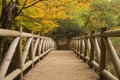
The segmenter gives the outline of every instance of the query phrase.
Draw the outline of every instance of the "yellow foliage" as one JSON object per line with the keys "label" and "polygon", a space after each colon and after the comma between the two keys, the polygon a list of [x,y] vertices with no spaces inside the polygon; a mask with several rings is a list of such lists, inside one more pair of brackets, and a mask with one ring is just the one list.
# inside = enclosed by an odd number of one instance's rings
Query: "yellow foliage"
{"label": "yellow foliage", "polygon": [[[78,3],[78,0],[46,0],[42,1],[38,3],[33,6],[26,9],[24,9],[23,14],[33,18],[35,19],[39,19],[41,20],[37,22],[40,22],[37,24],[36,22],[35,24],[39,25],[37,26],[30,26],[32,27],[28,26],[31,28],[33,28],[31,29],[35,31],[33,32],[38,32],[42,30],[43,33],[41,34],[45,34],[50,30],[55,29],[53,28],[58,27],[58,23],[54,20],[59,19],[65,19],[70,18],[68,19],[72,19],[75,17],[72,15],[68,15],[68,12],[72,12],[71,13],[75,10],[79,9],[80,8],[87,8],[88,10],[89,6],[89,3],[84,1],[87,1],[85,0],[81,1],[83,2]],[[25,7],[30,5],[35,2],[39,0],[27,0],[27,2],[25,6]],[[20,0],[20,4],[19,8],[23,8],[22,7],[24,4],[25,0]],[[24,17],[20,16],[16,18],[18,19],[16,20],[19,20],[24,19],[22,18]],[[68,6],[70,7],[68,11]]]}

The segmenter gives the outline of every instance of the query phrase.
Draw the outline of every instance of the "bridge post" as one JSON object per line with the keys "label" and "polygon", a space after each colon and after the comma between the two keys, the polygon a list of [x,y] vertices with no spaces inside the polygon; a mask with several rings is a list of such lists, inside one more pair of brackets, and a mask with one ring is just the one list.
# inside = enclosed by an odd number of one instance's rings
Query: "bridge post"
{"label": "bridge post", "polygon": [[83,48],[82,41],[83,39],[81,34],[80,39],[80,51],[79,58],[82,59],[81,55],[82,53]]}
{"label": "bridge post", "polygon": [[[40,44],[41,46],[40,42],[41,44],[41,39],[39,37],[39,39],[37,50],[37,54],[36,52],[37,56],[40,56]],[[40,61],[40,58],[37,60]]]}
{"label": "bridge post", "polygon": [[105,27],[103,28],[101,28],[101,49],[100,62],[100,75],[99,73],[100,80],[104,80],[104,78],[102,74],[102,71],[106,69],[106,56],[107,52],[106,54],[106,48],[104,42],[104,40],[103,39],[107,37],[104,37],[103,32],[104,32],[108,29]]}
{"label": "bridge post", "polygon": [[78,42],[78,58],[80,55],[80,46],[81,48],[80,41],[80,37],[79,35]]}
{"label": "bridge post", "polygon": [[33,40],[34,40],[33,35],[33,30],[32,33],[32,41],[30,47],[30,58],[32,61],[32,67],[34,67],[34,62],[33,49],[33,45],[34,47]]}
{"label": "bridge post", "polygon": [[85,57],[87,56],[87,48],[88,50],[87,43],[87,37],[86,39],[87,32],[84,37],[85,46],[84,55],[84,59],[85,63],[86,61]]}
{"label": "bridge post", "polygon": [[91,38],[90,40],[91,46],[90,59],[90,68],[93,68],[92,62],[94,59],[94,46],[93,39],[94,37],[92,35],[93,33],[94,35],[95,31],[91,31]]}
{"label": "bridge post", "polygon": [[18,78],[20,79],[18,80],[22,80],[23,78],[23,64],[22,51],[22,28],[20,28],[20,40],[16,49],[15,58],[16,56],[16,60],[17,64],[16,62],[16,67],[20,68],[21,70],[21,72]]}

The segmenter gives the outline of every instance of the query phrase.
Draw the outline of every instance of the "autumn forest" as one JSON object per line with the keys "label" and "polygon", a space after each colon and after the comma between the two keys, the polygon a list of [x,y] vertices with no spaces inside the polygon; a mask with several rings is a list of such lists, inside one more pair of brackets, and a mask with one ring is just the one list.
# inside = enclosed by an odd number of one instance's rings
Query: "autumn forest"
{"label": "autumn forest", "polygon": [[[120,24],[120,0],[1,0],[0,3],[0,26],[1,28],[10,29],[18,29],[22,26],[25,31],[33,31],[34,33],[38,33],[41,35],[50,35],[52,32],[59,31],[59,29],[63,29],[63,32],[67,32],[67,28],[68,30],[69,28],[70,32],[68,31],[71,34],[79,34],[79,31],[83,32],[88,32],[95,29],[99,30],[100,27],[107,27],[110,29],[114,29],[119,28]],[[76,33],[73,31],[77,31]]]}

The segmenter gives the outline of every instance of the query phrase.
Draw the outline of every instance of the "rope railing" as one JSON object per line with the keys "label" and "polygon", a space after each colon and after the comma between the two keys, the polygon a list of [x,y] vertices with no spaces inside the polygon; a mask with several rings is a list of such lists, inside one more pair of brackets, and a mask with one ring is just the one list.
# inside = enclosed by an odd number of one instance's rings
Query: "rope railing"
{"label": "rope railing", "polygon": [[[0,65],[0,80],[12,80],[19,76],[19,79],[22,79],[24,75],[23,75],[25,70],[29,67],[31,66],[34,67],[35,63],[36,62],[38,61],[46,55],[51,51],[55,49],[56,49],[56,45],[54,41],[50,38],[46,37],[44,37],[37,35],[29,33],[22,32],[22,30],[18,31],[8,30],[4,29],[0,29],[0,38],[9,37],[14,37],[14,38],[3,58],[3,59]],[[8,74],[7,73],[8,69],[13,58],[14,55],[15,57],[14,62],[15,60],[17,64],[14,65],[17,65],[16,69],[12,71]],[[23,45],[23,38],[27,38],[28,39],[26,43],[24,44],[26,45]],[[24,46],[24,48],[22,47]],[[29,56],[29,60],[28,58]]]}
{"label": "rope railing", "polygon": [[[120,60],[116,52],[110,39],[110,37],[120,37],[120,30],[107,30],[107,28],[103,28],[102,27],[101,32],[96,33],[95,31],[92,31],[91,34],[82,35],[78,37],[73,38],[71,41],[71,49],[76,53],[78,57],[84,60],[90,67],[90,68],[94,69],[95,68],[99,73],[100,80],[105,80],[103,79],[112,80],[120,80]],[[113,65],[115,70],[117,74],[117,77],[112,74],[107,68],[107,58],[108,54],[109,54]],[[100,42],[98,44],[98,38]]]}

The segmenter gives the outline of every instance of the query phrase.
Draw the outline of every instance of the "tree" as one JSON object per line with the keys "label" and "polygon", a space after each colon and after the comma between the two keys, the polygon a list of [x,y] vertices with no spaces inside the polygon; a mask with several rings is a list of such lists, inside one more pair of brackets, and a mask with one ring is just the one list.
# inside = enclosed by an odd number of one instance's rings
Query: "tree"
{"label": "tree", "polygon": [[15,23],[15,18],[20,15],[20,14],[23,10],[32,6],[33,6],[43,0],[35,0],[31,2],[31,3],[27,5],[27,2],[30,0],[23,0],[25,1],[22,0],[23,4],[22,7],[19,8],[20,2],[19,0],[2,0],[2,2],[0,2],[2,6],[1,5],[2,8],[0,20],[0,25],[1,23],[0,27],[3,28],[9,28],[10,30],[11,26]]}

